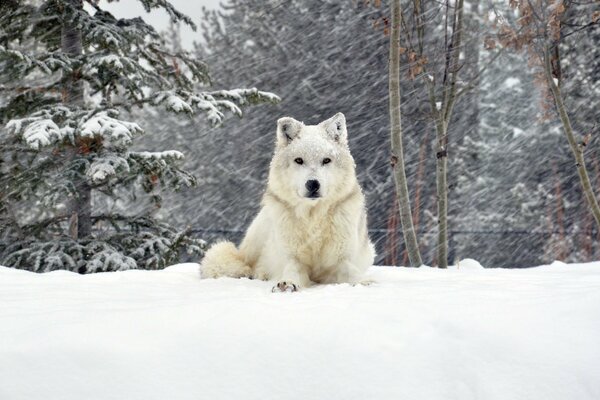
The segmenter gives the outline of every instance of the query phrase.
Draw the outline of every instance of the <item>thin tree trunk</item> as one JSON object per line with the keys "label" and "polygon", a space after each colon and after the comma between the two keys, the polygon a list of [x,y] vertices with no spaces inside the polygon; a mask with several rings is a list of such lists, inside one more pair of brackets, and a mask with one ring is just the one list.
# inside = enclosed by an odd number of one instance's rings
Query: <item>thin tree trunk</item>
{"label": "thin tree trunk", "polygon": [[552,166],[553,174],[555,182],[555,195],[556,201],[555,208],[556,220],[558,228],[558,232],[559,242],[558,249],[555,249],[555,259],[563,261],[567,258],[567,247],[565,241],[565,231],[563,199],[560,181],[560,177],[555,162],[552,162]]}
{"label": "thin tree trunk", "polygon": [[392,9],[392,17],[390,43],[389,76],[389,105],[391,136],[392,165],[398,201],[400,218],[402,226],[404,238],[410,261],[412,267],[418,267],[422,265],[422,261],[413,224],[405,168],[402,139],[400,100],[400,0],[393,0],[391,5]]}
{"label": "thin tree trunk", "polygon": [[441,122],[441,126],[436,129],[436,197],[437,201],[438,229],[437,264],[439,268],[446,268],[448,265],[448,231],[447,208],[448,193],[447,186],[447,158],[446,135],[446,127],[444,122]]}
{"label": "thin tree trunk", "polygon": [[[71,199],[69,206],[71,217],[69,232],[70,236],[74,239],[78,239],[88,237],[91,233],[91,189],[87,182],[86,178],[83,174],[76,177],[73,183],[77,194],[75,198]],[[66,17],[63,22],[61,36],[61,42],[62,50],[71,57],[78,57],[83,53],[81,32],[73,22],[69,18],[73,13],[67,10],[65,12]],[[83,82],[80,78],[80,71],[76,68],[65,83],[64,90],[64,103],[71,106],[83,106],[84,96]],[[83,6],[82,0],[66,0],[70,7],[82,10]],[[70,160],[73,161],[77,156],[80,150],[78,142],[70,150]]]}
{"label": "thin tree trunk", "polygon": [[385,260],[385,265],[393,266],[398,265],[398,254],[397,221],[399,213],[397,200],[397,196],[394,196],[391,211],[388,217],[386,245],[385,248],[386,255]]}
{"label": "thin tree trunk", "polygon": [[[427,145],[427,140],[428,138],[426,134],[420,146],[418,160],[418,165],[416,174],[415,185],[415,206],[413,210],[413,225],[416,233],[421,232],[420,225],[420,215],[421,193],[422,183],[425,164],[425,153]],[[408,253],[405,247],[403,254],[403,262],[405,265],[408,261]],[[419,245],[419,251],[421,248]]]}
{"label": "thin tree trunk", "polygon": [[421,194],[423,183],[423,176],[425,169],[426,160],[425,159],[425,154],[427,147],[428,140],[427,140],[429,136],[425,135],[420,147],[418,159],[419,164],[417,169],[416,178],[415,203],[415,207],[413,213],[413,224],[415,227],[416,232],[420,232],[420,216]]}
{"label": "thin tree trunk", "polygon": [[[550,56],[550,50],[547,46],[544,50],[544,64],[547,81],[552,93],[555,105],[558,111],[564,130],[566,136],[573,154],[576,161],[576,166],[583,192],[598,227],[600,227],[600,208],[592,187],[585,163],[584,156],[585,143],[578,144],[574,133],[563,101],[561,92],[557,82],[554,79]],[[559,62],[557,58],[556,62]]]}
{"label": "thin tree trunk", "polygon": [[457,95],[457,80],[459,68],[459,58],[462,41],[462,25],[464,10],[464,0],[458,0],[453,15],[452,34],[449,46],[446,51],[446,65],[443,86],[443,101],[440,108],[436,113],[437,117],[436,132],[437,136],[436,161],[436,184],[438,207],[438,233],[437,262],[439,268],[447,268],[448,264],[448,218],[447,214],[448,200],[447,168],[448,152],[448,146],[447,133]]}

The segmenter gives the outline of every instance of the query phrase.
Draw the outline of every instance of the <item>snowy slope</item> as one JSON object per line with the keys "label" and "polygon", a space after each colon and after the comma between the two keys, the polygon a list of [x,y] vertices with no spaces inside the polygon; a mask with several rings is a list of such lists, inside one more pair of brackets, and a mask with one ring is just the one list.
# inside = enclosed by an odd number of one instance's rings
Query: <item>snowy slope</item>
{"label": "snowy slope", "polygon": [[475,262],[463,262],[460,267],[443,271],[434,269],[374,268],[369,273],[378,282],[370,287],[320,286],[294,293],[270,293],[270,282],[226,279],[200,281],[195,263],[174,266],[162,271],[131,271],[80,276],[66,271],[40,275],[0,267],[0,400],[117,399],[237,399],[545,399],[600,399],[600,263],[547,266],[523,270],[482,270]]}

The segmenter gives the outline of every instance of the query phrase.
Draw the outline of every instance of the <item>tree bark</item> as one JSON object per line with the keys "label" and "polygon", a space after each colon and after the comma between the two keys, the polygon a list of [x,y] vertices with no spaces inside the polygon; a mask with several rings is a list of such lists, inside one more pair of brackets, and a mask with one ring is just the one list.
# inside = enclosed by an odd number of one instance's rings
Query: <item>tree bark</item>
{"label": "tree bark", "polygon": [[[564,131],[573,154],[576,161],[576,166],[583,192],[598,227],[600,227],[600,208],[591,183],[584,160],[584,151],[586,144],[584,141],[578,144],[568,115],[562,97],[561,91],[558,83],[559,77],[554,78],[549,46],[545,47],[543,57],[545,73],[548,85],[551,90],[556,108],[558,112]],[[555,63],[559,63],[558,56]]]}
{"label": "tree bark", "polygon": [[438,234],[437,257],[437,264],[439,268],[447,268],[448,264],[448,230],[447,207],[448,194],[447,175],[447,165],[446,128],[446,124],[442,121],[440,125],[436,130],[436,192],[438,219]]}
{"label": "tree bark", "polygon": [[[71,215],[69,234],[74,240],[87,237],[91,234],[92,221],[91,220],[91,189],[87,182],[86,176],[82,173],[75,178],[73,183],[76,191],[76,196],[69,201],[69,208]],[[83,55],[82,38],[81,32],[71,19],[74,10],[83,10],[83,4],[82,0],[67,0],[68,6],[73,8],[64,10],[61,37],[61,45],[63,52],[73,58]],[[65,104],[74,107],[83,106],[84,96],[83,82],[80,77],[80,70],[75,68],[65,82],[63,94]],[[69,150],[69,158],[71,162],[75,161],[81,148],[77,142]]]}
{"label": "tree bark", "polygon": [[[436,130],[437,143],[436,150],[436,185],[438,208],[438,234],[437,263],[439,268],[447,268],[448,264],[448,218],[447,214],[448,200],[447,168],[448,152],[448,146],[447,133],[457,95],[457,81],[459,66],[459,58],[462,42],[462,25],[464,10],[464,0],[458,0],[455,7],[453,17],[452,34],[449,46],[446,50],[446,63],[443,86],[443,100],[439,110],[433,111],[437,117]],[[437,108],[438,104],[432,104]]]}
{"label": "tree bark", "polygon": [[405,168],[402,139],[400,99],[400,0],[393,0],[391,5],[392,16],[390,42],[389,75],[389,114],[390,114],[392,165],[401,224],[402,224],[403,234],[411,266],[418,267],[422,265],[422,261],[413,224]]}

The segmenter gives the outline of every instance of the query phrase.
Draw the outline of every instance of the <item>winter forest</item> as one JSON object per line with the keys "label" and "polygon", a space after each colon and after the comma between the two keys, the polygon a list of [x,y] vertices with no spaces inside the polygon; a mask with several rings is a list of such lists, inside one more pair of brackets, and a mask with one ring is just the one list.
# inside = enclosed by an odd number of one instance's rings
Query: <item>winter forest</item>
{"label": "winter forest", "polygon": [[267,399],[600,400],[600,205],[600,2],[594,0],[44,0],[0,0],[0,400],[93,400],[262,400]]}
{"label": "winter forest", "polygon": [[[161,9],[172,19],[168,28],[159,31],[139,18],[122,18],[104,9],[111,1],[49,0],[3,0],[0,6],[0,264],[42,272],[61,268],[81,272],[161,268],[176,262],[200,258],[207,243],[223,237],[238,242],[257,211],[273,149],[275,121],[285,115],[313,124],[340,111],[346,114],[351,149],[367,202],[370,234],[378,253],[376,265],[409,265],[391,164],[388,68],[392,19],[389,1],[278,1],[230,0],[191,19],[164,0],[140,0],[146,11]],[[581,262],[599,259],[599,214],[596,196],[600,173],[599,145],[596,139],[600,117],[600,11],[597,2],[551,1],[401,1],[398,48],[403,152],[411,219],[423,264],[444,266],[470,256],[488,267],[525,267],[554,261]],[[194,28],[192,46],[182,44],[181,25]],[[439,186],[441,164],[445,181]]]}

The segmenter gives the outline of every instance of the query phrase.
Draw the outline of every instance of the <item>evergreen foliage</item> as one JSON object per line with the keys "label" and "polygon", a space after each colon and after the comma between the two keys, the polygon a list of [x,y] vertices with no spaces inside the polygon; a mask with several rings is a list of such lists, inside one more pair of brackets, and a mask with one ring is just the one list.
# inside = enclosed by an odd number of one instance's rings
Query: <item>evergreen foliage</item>
{"label": "evergreen foliage", "polygon": [[[153,211],[138,213],[97,212],[97,198],[105,196],[122,203],[136,203],[137,193],[149,193],[156,208],[160,207],[162,189],[177,190],[195,186],[196,178],[181,167],[182,153],[174,150],[152,152],[131,150],[134,140],[145,133],[144,126],[123,118],[123,113],[134,108],[153,108],[184,115],[202,114],[211,125],[221,125],[227,112],[242,116],[242,107],[265,102],[278,102],[278,96],[255,89],[209,90],[210,79],[207,66],[187,51],[167,51],[158,32],[140,18],[120,19],[101,9],[95,1],[87,1],[88,9],[81,0],[47,0],[37,3],[8,0],[0,3],[0,125],[0,250],[0,264],[39,272],[62,269],[84,272],[110,271],[137,268],[161,268],[176,261],[181,251],[200,255],[205,243],[189,235],[188,229],[177,229],[156,219]],[[164,0],[140,0],[145,9],[161,8],[167,11],[173,21],[194,26],[191,20]]]}

